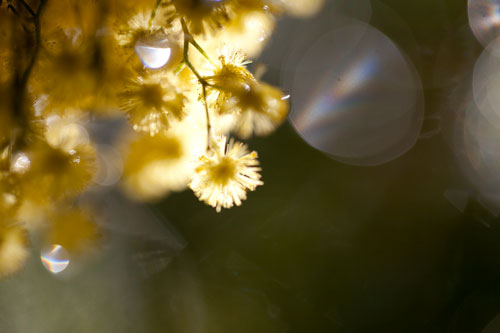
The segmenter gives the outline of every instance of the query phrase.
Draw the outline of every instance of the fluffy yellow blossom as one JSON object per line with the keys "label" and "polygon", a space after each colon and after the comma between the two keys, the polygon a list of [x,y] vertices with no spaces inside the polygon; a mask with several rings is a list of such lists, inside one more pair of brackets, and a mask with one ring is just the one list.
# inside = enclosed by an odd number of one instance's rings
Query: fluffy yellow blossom
{"label": "fluffy yellow blossom", "polygon": [[0,83],[5,82],[11,79],[13,73],[12,62],[12,45],[13,43],[12,38],[13,33],[12,29],[13,23],[13,13],[8,12],[6,8],[0,8]]}
{"label": "fluffy yellow blossom", "polygon": [[283,5],[287,13],[294,16],[299,17],[303,17],[303,18],[312,16],[318,13],[324,4],[325,0],[287,0],[283,1]]}
{"label": "fluffy yellow blossom", "polygon": [[199,163],[189,185],[197,197],[220,212],[222,208],[230,208],[234,205],[238,206],[247,198],[246,190],[254,191],[258,185],[262,185],[259,163],[257,159],[257,153],[254,151],[249,153],[246,146],[239,142],[235,142],[231,139],[226,146],[226,136],[218,139],[215,147],[209,151],[199,159]]}
{"label": "fluffy yellow blossom", "polygon": [[123,178],[123,185],[129,196],[137,200],[154,200],[172,191],[179,191],[186,188],[194,168],[193,162],[204,152],[206,145],[206,135],[203,127],[195,120],[190,117],[177,125],[175,129],[161,132],[154,136],[140,135],[134,138],[127,150]]}
{"label": "fluffy yellow blossom", "polygon": [[8,138],[9,138],[12,132],[14,124],[13,113],[14,112],[13,107],[14,98],[13,91],[8,83],[0,84],[0,145]]}
{"label": "fluffy yellow blossom", "polygon": [[125,90],[120,96],[122,101],[120,107],[122,111],[126,113],[135,130],[153,135],[169,128],[172,122],[182,120],[186,114],[184,110],[185,97],[176,87],[169,83],[167,76],[161,72],[155,72],[140,76],[136,79],[130,81]]}
{"label": "fluffy yellow blossom", "polygon": [[127,61],[131,61],[132,65],[136,65],[139,59],[143,63],[145,67],[151,68],[170,67],[178,64],[182,56],[182,50],[179,32],[165,22],[164,14],[162,12],[162,8],[158,8],[153,17],[154,10],[150,9],[137,14],[124,23],[117,24],[115,38],[123,53]]}
{"label": "fluffy yellow blossom", "polygon": [[0,217],[3,219],[9,219],[14,217],[21,202],[20,197],[20,193],[19,182],[18,178],[14,175],[4,172],[0,172]]}
{"label": "fluffy yellow blossom", "polygon": [[66,108],[84,108],[90,106],[94,99],[98,84],[97,69],[95,59],[91,56],[95,51],[95,45],[89,43],[82,39],[80,35],[68,34],[59,31],[52,35],[45,48],[40,53],[39,59],[33,73],[31,80],[31,86],[34,93],[38,95],[48,95],[46,112],[64,112]]}
{"label": "fluffy yellow blossom", "polygon": [[41,141],[32,146],[27,153],[27,155],[31,162],[31,167],[25,175],[23,182],[23,192],[28,199],[37,202],[46,202],[51,200],[69,196],[73,196],[83,191],[91,182],[94,176],[96,168],[96,162],[95,149],[89,144],[81,144],[76,146],[69,150],[66,150],[61,147],[54,147],[45,142]]}
{"label": "fluffy yellow blossom", "polygon": [[275,17],[267,12],[255,11],[250,12],[237,16],[223,29],[218,31],[213,38],[204,38],[203,44],[207,52],[215,53],[220,47],[221,41],[235,49],[242,50],[248,57],[257,57],[266,45],[275,27],[276,23]]}
{"label": "fluffy yellow blossom", "polygon": [[191,33],[195,35],[203,34],[207,32],[212,33],[222,28],[230,19],[226,3],[226,0],[218,1],[186,0],[169,0],[166,15],[168,21],[172,21],[176,19],[185,19]]}
{"label": "fluffy yellow blossom", "polygon": [[205,77],[205,79],[210,85],[208,91],[208,97],[211,101],[214,108],[219,111],[223,108],[228,99],[232,97],[232,91],[229,87],[240,87],[250,81],[255,81],[254,76],[244,67],[251,62],[247,61],[243,53],[238,51],[230,53],[227,48],[223,48],[219,57],[220,62],[215,69],[212,75]]}
{"label": "fluffy yellow blossom", "polygon": [[100,230],[93,220],[92,214],[88,209],[78,208],[60,208],[48,215],[48,228],[45,235],[45,241],[48,245],[57,244],[65,248],[70,254],[81,254],[89,251],[92,247],[99,239],[101,235]]}
{"label": "fluffy yellow blossom", "polygon": [[120,25],[115,29],[117,30],[115,37],[119,45],[130,48],[134,48],[137,42],[142,38],[154,35],[167,35],[167,30],[165,24],[161,21],[162,15],[156,15],[152,21],[151,19],[153,10],[149,9],[138,13],[131,18],[125,23]]}
{"label": "fluffy yellow blossom", "polygon": [[17,272],[24,264],[29,256],[28,241],[27,232],[23,229],[17,226],[11,225],[5,225],[5,221],[2,221],[2,225],[0,225],[0,276],[6,276]]}
{"label": "fluffy yellow blossom", "polygon": [[96,33],[100,26],[104,18],[104,1],[90,1],[68,0],[48,0],[41,16],[41,32],[43,36],[49,35],[58,30],[77,30],[85,36],[90,37]]}
{"label": "fluffy yellow blossom", "polygon": [[289,109],[287,98],[279,89],[265,83],[260,83],[252,81],[248,81],[242,85],[235,85],[227,87],[231,97],[220,107],[220,114],[235,114],[237,118],[234,130],[241,138],[249,138],[252,134],[261,135],[268,135],[285,120]]}

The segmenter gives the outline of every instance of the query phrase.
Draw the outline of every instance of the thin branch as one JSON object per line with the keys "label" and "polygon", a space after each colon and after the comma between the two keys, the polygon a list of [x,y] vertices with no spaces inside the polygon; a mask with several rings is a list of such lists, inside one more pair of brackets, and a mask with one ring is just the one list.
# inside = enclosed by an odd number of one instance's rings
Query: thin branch
{"label": "thin branch", "polygon": [[34,16],[35,34],[35,46],[31,60],[23,75],[21,83],[22,83],[22,88],[25,88],[26,84],[28,80],[37,58],[40,49],[41,41],[40,20],[40,16],[48,0],[41,0],[37,11]]}
{"label": "thin branch", "polygon": [[210,58],[200,45],[192,38],[191,37],[190,42],[205,58],[213,65],[215,65],[215,64]]}
{"label": "thin branch", "polygon": [[25,9],[34,17],[36,16],[36,14],[32,8],[24,1],[26,0],[18,0]]}
{"label": "thin branch", "polygon": [[160,5],[162,0],[157,0],[151,14],[151,16],[148,25],[150,29],[152,26],[153,21],[156,15],[158,9]]}
{"label": "thin branch", "polygon": [[191,35],[184,19],[181,19],[181,22],[184,35],[183,59],[180,65],[184,64],[188,67],[197,78],[200,83],[202,87],[202,93],[205,110],[206,115],[207,129],[207,150],[211,145],[211,126],[209,110],[208,104],[207,97],[206,87],[209,85],[204,78],[200,75],[196,69],[192,64],[189,59],[189,45],[191,44],[199,46],[195,41],[196,45],[192,43],[194,40]]}
{"label": "thin branch", "polygon": [[[40,19],[41,14],[48,0],[41,0],[36,12],[34,16],[35,38],[35,44],[30,61],[23,73],[17,79],[17,87],[14,102],[14,112],[21,124],[26,124],[27,121],[26,116],[24,109],[24,105],[26,90],[27,83],[34,66],[40,50],[41,42]],[[22,126],[22,134],[26,130],[25,126]]]}

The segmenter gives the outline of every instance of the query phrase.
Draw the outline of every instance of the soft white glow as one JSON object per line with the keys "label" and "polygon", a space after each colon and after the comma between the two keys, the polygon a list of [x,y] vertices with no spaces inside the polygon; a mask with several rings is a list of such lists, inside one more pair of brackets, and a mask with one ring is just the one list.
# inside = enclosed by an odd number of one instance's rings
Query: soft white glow
{"label": "soft white glow", "polygon": [[139,41],[135,47],[135,51],[138,56],[141,60],[144,65],[149,68],[156,69],[160,68],[166,65],[170,59],[172,54],[172,49],[169,47],[161,44],[156,46],[154,45],[149,45],[143,41]]}
{"label": "soft white glow", "polygon": [[45,268],[50,272],[54,274],[58,274],[64,271],[68,266],[70,262],[69,253],[60,245],[55,244],[41,252],[41,261]]}

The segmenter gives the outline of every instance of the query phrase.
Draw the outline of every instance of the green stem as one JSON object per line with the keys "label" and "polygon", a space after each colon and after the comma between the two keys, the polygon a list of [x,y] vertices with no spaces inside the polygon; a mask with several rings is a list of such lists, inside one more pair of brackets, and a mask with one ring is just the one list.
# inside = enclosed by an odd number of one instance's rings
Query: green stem
{"label": "green stem", "polygon": [[148,26],[149,26],[150,29],[152,26],[153,21],[156,15],[158,9],[160,5],[162,0],[157,0],[152,12],[151,15]]}
{"label": "green stem", "polygon": [[14,97],[14,113],[18,121],[21,128],[21,132],[19,136],[23,137],[29,124],[28,123],[27,115],[24,109],[25,97],[27,90],[27,84],[40,50],[41,44],[41,33],[40,16],[48,0],[41,0],[39,6],[34,14],[35,40],[35,44],[30,61],[23,73],[17,78],[17,82],[16,93]]}
{"label": "green stem", "polygon": [[214,63],[203,49],[192,37],[190,40],[190,42],[200,53],[201,54],[213,65],[215,65]]}
{"label": "green stem", "polygon": [[34,17],[36,16],[36,14],[30,6],[23,0],[17,0],[22,4],[20,5],[24,6],[27,11]]}
{"label": "green stem", "polygon": [[209,85],[204,78],[200,75],[196,69],[192,64],[189,59],[189,45],[192,43],[196,48],[197,43],[193,44],[193,40],[186,23],[184,19],[181,19],[181,22],[184,36],[183,59],[181,63],[186,65],[197,78],[200,83],[202,87],[202,93],[205,110],[206,115],[207,129],[207,149],[211,148],[211,126],[209,110],[207,99],[206,87]]}

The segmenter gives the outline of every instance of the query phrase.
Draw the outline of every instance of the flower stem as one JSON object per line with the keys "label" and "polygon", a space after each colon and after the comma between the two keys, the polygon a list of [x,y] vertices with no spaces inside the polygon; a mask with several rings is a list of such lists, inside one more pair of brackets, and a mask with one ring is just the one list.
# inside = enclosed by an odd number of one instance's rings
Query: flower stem
{"label": "flower stem", "polygon": [[21,4],[30,14],[31,15],[34,17],[36,16],[36,14],[30,6],[23,0],[18,0]]}
{"label": "flower stem", "polygon": [[158,9],[160,5],[162,0],[157,0],[151,14],[151,16],[148,25],[150,29],[152,26],[153,21],[156,15]]}
{"label": "flower stem", "polygon": [[205,108],[207,128],[207,149],[211,148],[211,126],[209,110],[207,98],[206,88],[209,84],[207,82],[199,73],[189,60],[189,45],[191,44],[197,48],[208,60],[208,57],[201,47],[194,40],[190,33],[186,23],[184,19],[181,19],[181,22],[184,36],[183,59],[180,66],[183,64],[185,64],[197,78],[200,83],[202,87],[202,91],[203,103]]}

